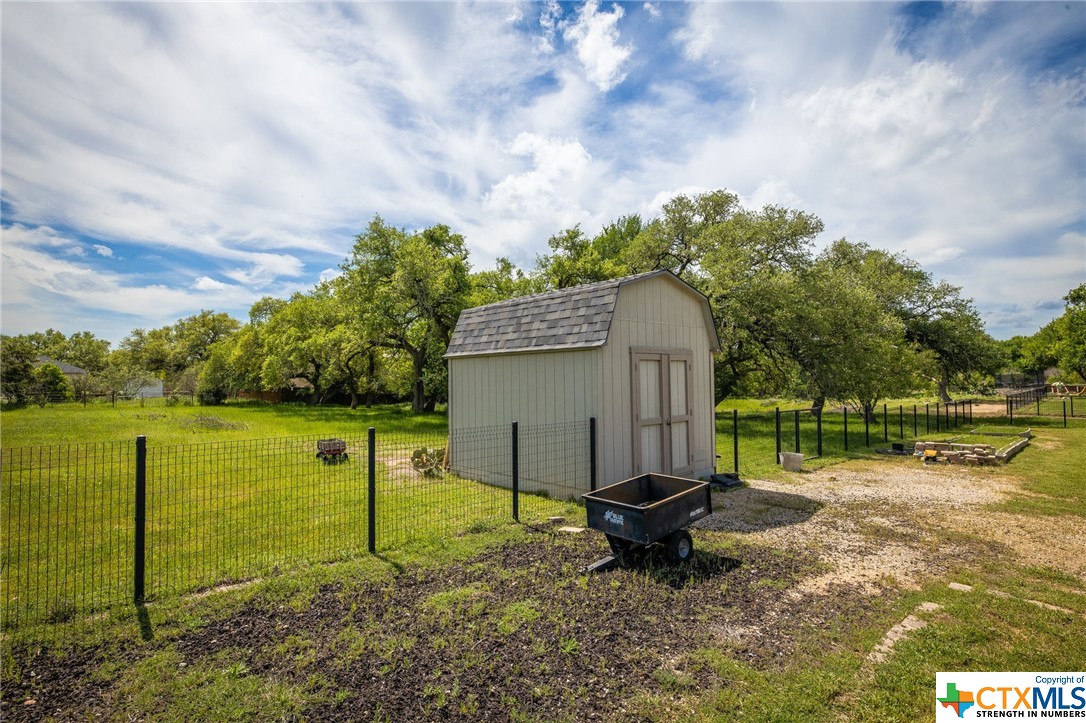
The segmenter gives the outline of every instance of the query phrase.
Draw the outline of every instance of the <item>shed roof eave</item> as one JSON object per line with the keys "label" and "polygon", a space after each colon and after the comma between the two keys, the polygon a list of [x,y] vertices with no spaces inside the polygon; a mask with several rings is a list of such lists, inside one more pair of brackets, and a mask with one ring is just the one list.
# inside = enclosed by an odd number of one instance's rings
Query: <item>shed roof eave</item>
{"label": "shed roof eave", "polygon": [[597,343],[574,345],[552,345],[536,346],[521,348],[486,350],[466,352],[448,353],[444,355],[443,359],[455,359],[505,356],[517,354],[530,354],[564,352],[581,352],[599,349],[606,345],[606,340]]}

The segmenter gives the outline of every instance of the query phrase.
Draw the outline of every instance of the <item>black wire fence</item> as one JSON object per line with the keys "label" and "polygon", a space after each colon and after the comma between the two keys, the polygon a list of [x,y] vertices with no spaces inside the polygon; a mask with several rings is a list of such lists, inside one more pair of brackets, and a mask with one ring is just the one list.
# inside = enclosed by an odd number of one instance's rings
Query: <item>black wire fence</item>
{"label": "black wire fence", "polygon": [[[717,415],[719,471],[730,469],[735,476],[750,469],[763,470],[769,465],[781,465],[783,453],[801,453],[807,458],[846,455],[850,452],[879,451],[885,444],[890,452],[905,451],[905,442],[929,435],[940,435],[973,423],[973,401],[944,403],[884,406],[873,409],[866,415],[844,407],[833,408],[775,409],[764,413],[734,411]],[[723,442],[730,436],[731,445]]]}
{"label": "black wire fence", "polygon": [[135,454],[132,442],[3,449],[0,458],[3,541],[0,553],[3,629],[12,629],[30,622],[63,622],[82,612],[92,613],[133,596],[132,568]]}
{"label": "black wire fence", "polygon": [[[148,389],[135,392],[101,392],[79,391],[71,393],[47,392],[30,392],[23,402],[25,406],[48,406],[59,410],[106,406],[131,408],[138,407],[190,406],[200,406],[199,396],[193,392],[175,392],[165,393],[161,390]],[[0,404],[14,404],[16,400],[0,397]]]}
{"label": "black wire fence", "polygon": [[[3,449],[0,461],[0,627],[17,630],[94,614],[134,602],[161,600],[309,564],[342,560],[486,528],[513,520],[527,522],[570,513],[565,503],[596,487],[596,425],[594,419],[573,423],[484,427],[442,432],[381,433],[373,429],[327,438],[309,436],[162,446],[142,437],[126,442]],[[757,474],[781,463],[782,452],[799,452],[809,457],[861,454],[948,432],[974,423],[971,401],[948,404],[883,406],[865,415],[843,408],[776,410],[765,413],[726,413],[717,416],[718,470]],[[1038,404],[1017,406],[1015,417]]]}
{"label": "black wire fence", "polygon": [[198,444],[156,445],[142,436],[131,442],[3,449],[0,459],[0,529],[3,533],[0,573],[3,630],[48,630],[49,625],[131,604],[155,601],[259,577],[306,564],[335,561],[480,529],[509,520],[532,521],[568,511],[567,502],[594,487],[594,421],[570,424],[472,429],[452,433],[351,434],[330,438],[309,436]]}
{"label": "black wire fence", "polygon": [[1081,396],[1081,392],[1072,393],[1068,391],[1063,393],[1052,392],[1048,386],[1039,386],[1006,395],[1006,405],[1007,415],[1011,420],[1032,417],[1063,417],[1065,427],[1067,419],[1086,416],[1086,397]]}

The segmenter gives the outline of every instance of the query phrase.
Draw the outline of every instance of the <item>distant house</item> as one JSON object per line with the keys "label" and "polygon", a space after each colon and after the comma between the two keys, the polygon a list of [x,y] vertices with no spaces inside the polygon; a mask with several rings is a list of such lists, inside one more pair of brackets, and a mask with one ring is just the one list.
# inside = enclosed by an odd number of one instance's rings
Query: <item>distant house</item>
{"label": "distant house", "polygon": [[244,390],[236,392],[236,398],[240,400],[249,400],[262,401],[268,403],[279,403],[296,401],[306,397],[312,392],[312,384],[306,379],[299,377],[294,377],[289,379],[284,387],[276,390]]}
{"label": "distant house", "polygon": [[64,362],[55,360],[47,356],[39,355],[37,358],[36,366],[42,366],[48,364],[56,365],[66,377],[74,383],[78,379],[85,377],[88,373],[86,370]]}
{"label": "distant house", "polygon": [[155,381],[148,385],[139,387],[131,395],[132,398],[160,398],[165,396],[163,381]]}
{"label": "distant house", "polygon": [[[505,426],[514,421],[525,427],[597,420],[599,486],[648,472],[703,478],[715,471],[715,435],[712,354],[721,349],[707,298],[669,271],[658,271],[489,304],[462,312],[448,348],[450,457],[451,468],[480,466],[471,460],[485,453],[466,431]],[[549,478],[561,473],[562,450],[549,450],[549,459],[522,461],[521,470],[538,469],[540,476],[528,485],[543,489],[562,480]]]}

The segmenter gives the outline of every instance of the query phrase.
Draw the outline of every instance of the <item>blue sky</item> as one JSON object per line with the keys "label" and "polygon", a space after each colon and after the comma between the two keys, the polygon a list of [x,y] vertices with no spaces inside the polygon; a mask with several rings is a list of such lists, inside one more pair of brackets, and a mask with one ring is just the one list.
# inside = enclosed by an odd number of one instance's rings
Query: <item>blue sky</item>
{"label": "blue sky", "polygon": [[1063,311],[1060,296],[1086,280],[1086,3],[369,3],[338,5],[243,3],[4,3],[2,12],[2,326],[4,333],[89,330],[116,343],[135,327],[159,327],[206,308],[246,317],[250,303],[265,295],[285,296],[335,272],[357,234],[374,215],[409,229],[443,222],[467,237],[474,268],[486,268],[500,255],[529,268],[553,233],[578,223],[590,234],[625,213],[653,216],[672,196],[727,187],[752,207],[778,203],[819,215],[827,225],[819,246],[841,237],[908,255],[973,298],[996,338],[1031,333]]}

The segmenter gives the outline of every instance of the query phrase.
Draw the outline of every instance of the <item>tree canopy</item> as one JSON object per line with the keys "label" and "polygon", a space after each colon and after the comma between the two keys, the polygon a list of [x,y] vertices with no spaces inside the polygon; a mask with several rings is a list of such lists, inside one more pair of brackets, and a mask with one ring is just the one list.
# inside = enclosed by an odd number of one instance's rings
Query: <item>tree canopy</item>
{"label": "tree canopy", "polygon": [[67,336],[55,330],[4,339],[4,399],[27,398],[16,389],[31,384],[38,354],[88,369],[87,388],[134,389],[157,377],[171,388],[198,392],[205,402],[220,401],[237,392],[294,388],[304,379],[309,403],[319,403],[338,393],[349,395],[352,406],[380,397],[408,397],[416,410],[430,409],[447,398],[445,352],[460,312],[466,308],[651,270],[668,269],[705,294],[710,302],[723,348],[716,358],[716,395],[789,394],[810,396],[818,405],[831,400],[870,410],[879,399],[928,387],[948,401],[952,390],[1009,365],[1029,371],[1057,364],[1073,375],[1086,372],[1086,284],[1068,293],[1064,315],[1031,336],[996,344],[986,333],[979,313],[958,287],[936,279],[912,259],[841,238],[816,253],[815,241],[825,228],[821,219],[805,211],[777,206],[749,209],[729,190],[672,197],[655,218],[623,215],[590,237],[579,225],[556,231],[530,269],[499,257],[492,268],[473,271],[464,237],[443,224],[412,231],[390,225],[377,215],[356,237],[339,276],[284,299],[265,297],[252,304],[246,324],[208,309],[158,329],[134,329],[115,350],[88,331]]}

